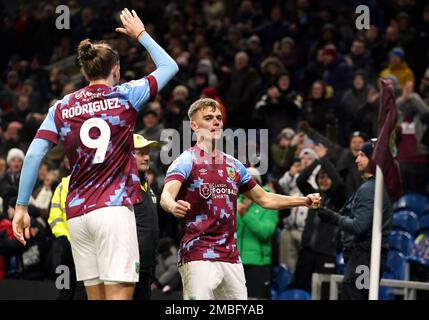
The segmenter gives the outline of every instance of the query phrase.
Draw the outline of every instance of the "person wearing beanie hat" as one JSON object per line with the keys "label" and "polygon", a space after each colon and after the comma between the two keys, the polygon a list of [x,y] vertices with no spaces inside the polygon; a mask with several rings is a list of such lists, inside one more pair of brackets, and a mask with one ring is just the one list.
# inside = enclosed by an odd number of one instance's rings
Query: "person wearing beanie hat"
{"label": "person wearing beanie hat", "polygon": [[386,78],[390,75],[394,75],[396,77],[399,88],[403,88],[408,81],[415,82],[414,73],[409,67],[405,59],[405,53],[403,49],[399,47],[394,47],[389,53],[388,57],[389,63],[388,67],[381,71],[380,76],[382,78]]}
{"label": "person wearing beanie hat", "polygon": [[21,171],[23,165],[24,155],[23,151],[17,148],[14,148],[10,149],[7,155],[6,161],[8,168],[7,172],[3,180],[7,180],[9,184],[16,187],[17,189],[18,185]]}
{"label": "person wearing beanie hat", "polygon": [[10,149],[7,155],[7,161],[6,161],[8,166],[10,166],[12,161],[15,159],[19,159],[21,162],[23,161],[25,156],[24,153],[21,149],[15,148],[11,148],[13,149]]}
{"label": "person wearing beanie hat", "polygon": [[317,154],[316,153],[313,149],[309,148],[304,148],[299,154],[299,158],[302,159],[305,157],[309,158],[308,159],[311,163],[317,158]]}
{"label": "person wearing beanie hat", "polygon": [[[343,254],[346,265],[346,270],[342,285],[342,299],[347,300],[368,300],[369,291],[367,288],[357,288],[357,278],[360,274],[356,272],[358,266],[363,266],[370,267],[371,253],[372,229],[375,187],[375,164],[371,158],[374,150],[375,140],[371,140],[363,144],[355,162],[360,173],[362,174],[364,181],[360,187],[349,197],[342,209],[337,212],[323,206],[319,210],[319,216],[321,221],[338,226],[342,232]],[[380,278],[383,273],[387,259],[388,245],[388,240],[392,225],[392,206],[386,188],[383,188],[382,215],[382,237],[380,267]]]}

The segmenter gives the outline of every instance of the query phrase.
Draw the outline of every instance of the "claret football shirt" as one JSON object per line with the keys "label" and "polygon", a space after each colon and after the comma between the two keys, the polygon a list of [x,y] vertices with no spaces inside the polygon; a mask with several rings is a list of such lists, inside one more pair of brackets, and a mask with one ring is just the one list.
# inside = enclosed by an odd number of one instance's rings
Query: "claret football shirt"
{"label": "claret football shirt", "polygon": [[71,175],[69,191],[66,202],[66,210],[68,220],[102,207],[133,205],[142,201],[142,197],[133,146],[133,132],[137,115],[137,111],[142,104],[152,98],[157,92],[157,81],[152,75],[144,78],[112,87],[105,85],[92,85],[67,95],[50,108],[47,117],[38,131],[35,138],[46,139],[55,143],[62,141],[65,154],[69,158],[71,167]]}
{"label": "claret football shirt", "polygon": [[182,186],[177,198],[191,203],[191,208],[181,221],[183,233],[178,255],[178,265],[191,261],[200,260],[222,261],[233,263],[240,262],[236,244],[236,226],[237,194],[251,190],[256,185],[255,181],[251,178],[243,164],[236,159],[218,150],[214,159],[196,145],[183,152],[170,166],[166,174],[165,183],[172,180],[178,180],[182,182]]}

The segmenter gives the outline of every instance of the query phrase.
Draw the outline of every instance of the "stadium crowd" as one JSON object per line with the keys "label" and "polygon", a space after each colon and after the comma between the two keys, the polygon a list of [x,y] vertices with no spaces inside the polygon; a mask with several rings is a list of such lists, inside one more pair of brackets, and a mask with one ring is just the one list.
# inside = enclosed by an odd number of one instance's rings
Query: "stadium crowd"
{"label": "stadium crowd", "polygon": [[[268,158],[269,168],[267,174],[251,173],[261,185],[286,195],[301,195],[318,190],[324,194],[325,204],[334,210],[340,209],[347,197],[363,182],[354,161],[363,143],[377,136],[377,119],[379,107],[379,76],[387,79],[394,87],[398,111],[397,134],[397,157],[400,167],[404,193],[418,193],[429,197],[429,5],[422,0],[365,1],[311,0],[277,1],[248,0],[160,1],[45,1],[28,1],[24,4],[3,1],[0,8],[0,33],[4,43],[0,68],[0,278],[20,278],[30,280],[54,280],[58,247],[48,221],[52,197],[56,187],[69,172],[61,144],[51,150],[40,167],[37,184],[30,203],[32,238],[25,248],[14,239],[8,226],[13,216],[24,155],[49,108],[59,98],[86,85],[80,76],[75,57],[77,43],[86,38],[105,40],[119,51],[123,81],[140,78],[155,69],[153,62],[142,54],[139,45],[114,32],[120,11],[125,6],[135,9],[145,23],[146,29],[178,63],[179,72],[158,95],[155,101],[149,102],[138,117],[137,132],[149,140],[160,141],[163,129],[176,129],[181,134],[190,103],[200,97],[211,97],[221,104],[225,128],[269,129],[268,154],[259,153],[262,162]],[[263,234],[264,257],[249,259],[249,265],[284,266],[297,276],[291,286],[309,291],[311,272],[338,272],[337,254],[340,250],[338,228],[318,221],[302,207],[279,212],[270,229]],[[159,264],[155,286],[173,289],[180,286],[177,276],[162,277],[162,269],[169,269],[180,238],[179,220],[158,206],[160,235]],[[160,196],[168,163],[161,163],[160,154],[163,144],[151,150],[151,163],[147,180],[156,195]],[[355,7],[364,3],[370,7],[370,29],[357,30]],[[57,29],[55,7],[65,3],[70,9],[70,29]],[[242,217],[240,212],[239,233],[248,228],[258,228]],[[270,290],[258,290],[257,298],[270,298]],[[239,211],[258,210],[248,203],[239,207]],[[241,238],[238,245],[244,251],[246,238]],[[419,272],[427,277],[428,269]]]}

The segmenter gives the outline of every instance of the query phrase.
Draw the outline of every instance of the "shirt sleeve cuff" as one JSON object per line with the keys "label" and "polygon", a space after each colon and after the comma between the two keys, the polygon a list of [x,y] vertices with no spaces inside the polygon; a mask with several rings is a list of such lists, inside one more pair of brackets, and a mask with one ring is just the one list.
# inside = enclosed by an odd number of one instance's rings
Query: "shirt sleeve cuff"
{"label": "shirt sleeve cuff", "polygon": [[256,186],[256,183],[254,179],[252,177],[249,181],[241,186],[240,185],[239,191],[240,193],[244,193],[252,189]]}
{"label": "shirt sleeve cuff", "polygon": [[178,174],[173,174],[165,178],[164,183],[165,184],[171,181],[176,180],[181,181],[179,182],[183,183],[185,179],[184,178],[182,175]]}
{"label": "shirt sleeve cuff", "polygon": [[55,144],[59,143],[58,142],[58,134],[48,130],[38,130],[35,136],[35,140],[36,138],[40,139],[44,139],[52,142]]}
{"label": "shirt sleeve cuff", "polygon": [[155,77],[151,75],[149,75],[145,78],[148,80],[150,93],[149,101],[154,101],[158,92],[158,85],[157,81]]}

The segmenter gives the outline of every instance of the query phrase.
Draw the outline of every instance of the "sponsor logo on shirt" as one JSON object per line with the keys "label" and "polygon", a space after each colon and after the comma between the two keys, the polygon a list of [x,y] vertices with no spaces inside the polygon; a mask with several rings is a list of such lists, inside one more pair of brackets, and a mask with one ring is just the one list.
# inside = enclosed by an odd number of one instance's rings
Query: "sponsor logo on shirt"
{"label": "sponsor logo on shirt", "polygon": [[237,192],[227,184],[225,184],[219,183],[221,184],[213,183],[203,183],[200,187],[200,194],[203,198],[207,199],[212,196],[212,199],[219,199],[226,198],[230,196],[237,196]]}
{"label": "sponsor logo on shirt", "polygon": [[210,197],[211,193],[211,187],[209,183],[203,183],[200,187],[200,194],[203,198],[208,199]]}

